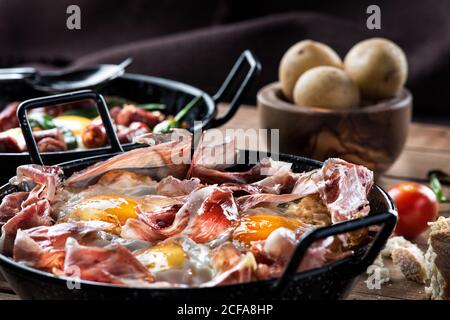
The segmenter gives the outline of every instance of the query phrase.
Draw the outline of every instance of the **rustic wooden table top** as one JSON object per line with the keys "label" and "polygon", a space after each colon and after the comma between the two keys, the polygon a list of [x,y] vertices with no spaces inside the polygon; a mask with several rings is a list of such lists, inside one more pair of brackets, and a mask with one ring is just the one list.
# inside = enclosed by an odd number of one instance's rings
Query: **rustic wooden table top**
{"label": "rustic wooden table top", "polygon": [[[389,171],[377,181],[385,189],[406,180],[414,180],[426,182],[428,170],[439,169],[450,173],[450,127],[446,127],[428,124],[412,123],[404,151]],[[362,275],[347,299],[388,299],[392,300],[403,299],[425,299],[424,286],[405,279],[388,261],[386,265],[391,268],[391,282],[382,286],[379,290],[375,289],[369,290],[365,284],[366,276]],[[257,108],[243,105],[231,121],[226,124],[223,128],[259,128],[259,122]],[[0,277],[0,300],[6,300],[19,299],[5,281]],[[424,251],[427,247],[427,235],[425,233],[413,241]],[[450,216],[450,205],[441,205],[440,214]],[[444,192],[450,195],[450,188],[446,187]]]}

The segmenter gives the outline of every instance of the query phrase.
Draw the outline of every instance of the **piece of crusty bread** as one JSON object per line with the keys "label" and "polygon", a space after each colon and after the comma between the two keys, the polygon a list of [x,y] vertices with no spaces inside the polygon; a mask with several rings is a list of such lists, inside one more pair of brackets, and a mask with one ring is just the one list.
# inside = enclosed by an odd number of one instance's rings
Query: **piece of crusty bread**
{"label": "piece of crusty bread", "polygon": [[439,217],[439,219],[431,225],[431,230],[428,241],[429,247],[425,256],[427,273],[430,279],[430,286],[426,288],[426,292],[430,299],[439,300],[446,299],[450,299],[450,218]]}
{"label": "piece of crusty bread", "polygon": [[398,266],[405,277],[410,280],[420,283],[425,283],[428,277],[427,275],[424,255],[420,248],[416,245],[402,237],[397,236],[389,239],[385,247],[381,252],[381,257],[392,258],[394,265]]}
{"label": "piece of crusty bread", "polygon": [[397,247],[408,247],[413,244],[412,243],[404,238],[400,236],[396,236],[389,238],[385,246],[381,252],[381,255],[385,258],[390,258],[392,254],[393,249]]}
{"label": "piece of crusty bread", "polygon": [[428,279],[427,275],[424,256],[422,251],[418,247],[414,245],[409,247],[398,247],[393,249],[391,257],[394,264],[399,267],[403,275],[408,279],[414,281],[418,283],[424,283]]}

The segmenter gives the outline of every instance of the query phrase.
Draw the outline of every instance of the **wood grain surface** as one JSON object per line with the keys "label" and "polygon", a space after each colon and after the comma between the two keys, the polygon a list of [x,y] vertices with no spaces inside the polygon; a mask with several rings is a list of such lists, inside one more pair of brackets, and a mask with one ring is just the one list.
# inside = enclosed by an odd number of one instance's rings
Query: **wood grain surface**
{"label": "wood grain surface", "polygon": [[[450,173],[450,127],[439,126],[428,124],[412,123],[410,127],[406,147],[397,161],[385,175],[378,177],[377,181],[383,188],[387,188],[406,180],[426,181],[428,170],[439,169]],[[397,268],[393,267],[391,262],[387,260],[386,265],[390,268],[391,278],[390,283],[384,285],[378,290],[374,289],[369,290],[365,282],[367,276],[362,274],[347,299],[362,299],[373,300],[386,299],[390,300],[409,299],[425,299],[424,286],[405,279]],[[260,128],[257,109],[251,106],[242,106],[231,121],[221,129],[232,128]],[[6,281],[2,280],[0,275],[0,300],[14,300],[18,298],[9,287]],[[414,240],[424,251],[427,247],[427,237],[426,232]],[[450,216],[450,205],[441,205],[440,214]],[[450,195],[450,188],[444,187],[444,192]],[[220,107],[220,112],[224,111],[224,106]]]}
{"label": "wood grain surface", "polygon": [[[438,169],[450,173],[450,127],[438,126],[430,124],[412,123],[409,129],[409,133],[406,145],[400,157],[388,171],[382,176],[377,178],[377,183],[386,189],[404,181],[414,180],[426,182],[429,170]],[[347,299],[365,299],[372,300],[387,299],[391,300],[410,299],[417,300],[426,298],[424,286],[405,279],[399,270],[393,266],[391,261],[387,260],[385,264],[390,269],[391,279],[390,283],[382,285],[381,289],[368,289],[365,281],[368,276],[362,275]],[[242,108],[230,122],[226,124],[226,128],[260,128],[257,110],[253,107],[248,106]],[[424,251],[427,247],[427,231],[413,241]],[[440,214],[450,217],[450,204],[440,205]],[[450,195],[450,188],[444,186],[444,192]]]}

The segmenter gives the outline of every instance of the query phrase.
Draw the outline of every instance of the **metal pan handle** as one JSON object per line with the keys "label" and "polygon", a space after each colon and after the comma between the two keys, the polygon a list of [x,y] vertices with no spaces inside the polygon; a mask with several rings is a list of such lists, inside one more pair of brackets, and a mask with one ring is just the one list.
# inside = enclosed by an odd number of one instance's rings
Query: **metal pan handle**
{"label": "metal pan handle", "polygon": [[123,152],[123,149],[116,134],[106,103],[103,96],[91,90],[82,90],[84,91],[79,91],[26,100],[20,104],[17,111],[17,115],[19,122],[27,147],[32,163],[44,165],[43,161],[35,140],[33,134],[27,115],[27,110],[58,105],[81,100],[94,100],[99,114],[101,118],[110,142],[110,151],[115,152]]}
{"label": "metal pan handle", "polygon": [[307,251],[312,244],[319,240],[326,239],[327,237],[341,234],[376,225],[382,225],[381,229],[374,240],[371,247],[361,259],[356,268],[350,271],[356,275],[365,271],[377,256],[394,229],[397,219],[394,212],[386,212],[340,223],[326,227],[316,229],[302,236],[302,237],[281,277],[279,278],[274,287],[275,292],[280,296],[286,291],[297,273],[297,271]]}
{"label": "metal pan handle", "polygon": [[234,116],[239,106],[243,96],[247,91],[250,85],[261,70],[261,65],[257,59],[250,50],[246,50],[241,54],[228,75],[217,92],[213,97],[213,99],[216,104],[222,101],[226,95],[230,95],[233,85],[242,74],[247,66],[248,69],[242,78],[242,82],[237,87],[230,102],[228,109],[223,116],[214,119],[211,124],[212,127],[217,127],[225,123]]}

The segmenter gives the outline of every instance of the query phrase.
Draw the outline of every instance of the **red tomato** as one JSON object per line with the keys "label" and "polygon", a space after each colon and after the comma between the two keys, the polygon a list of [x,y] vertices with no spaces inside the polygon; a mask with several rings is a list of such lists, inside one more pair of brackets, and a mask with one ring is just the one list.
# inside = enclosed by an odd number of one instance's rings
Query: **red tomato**
{"label": "red tomato", "polygon": [[398,211],[398,222],[395,231],[396,234],[403,236],[406,238],[414,238],[427,229],[429,222],[436,220],[438,213],[438,202],[436,197],[432,190],[426,186],[411,182],[407,182],[398,185],[390,190],[388,192],[396,204]]}

